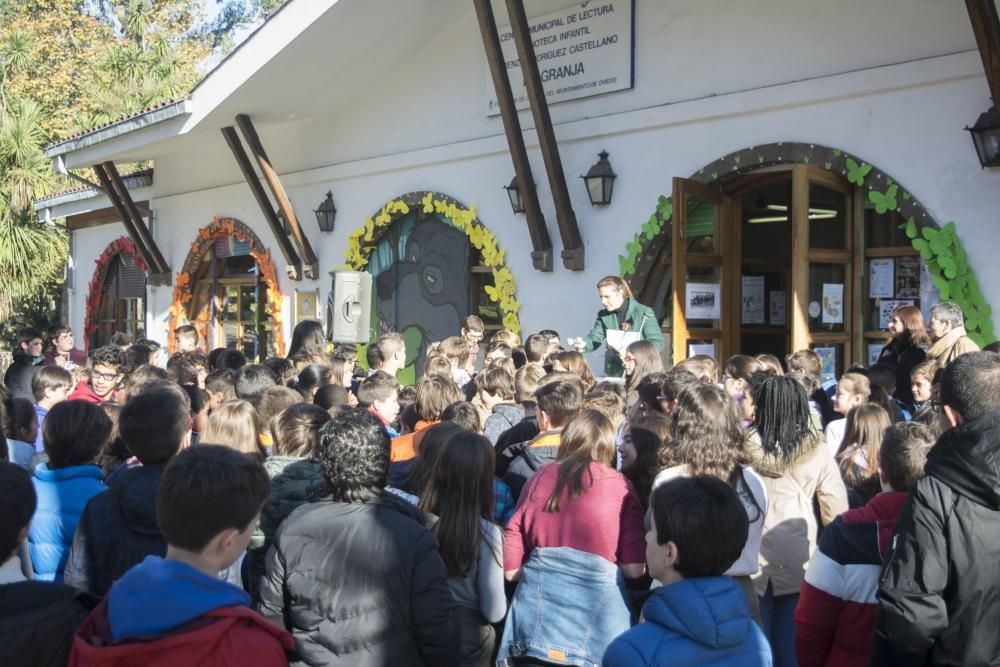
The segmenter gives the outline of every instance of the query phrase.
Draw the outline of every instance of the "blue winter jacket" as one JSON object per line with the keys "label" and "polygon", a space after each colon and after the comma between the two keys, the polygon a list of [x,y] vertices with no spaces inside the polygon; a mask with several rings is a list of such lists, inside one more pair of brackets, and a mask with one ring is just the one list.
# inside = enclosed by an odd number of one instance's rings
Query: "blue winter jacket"
{"label": "blue winter jacket", "polygon": [[105,490],[101,469],[95,465],[81,465],[51,470],[46,463],[42,463],[34,470],[33,483],[38,499],[37,508],[32,521],[28,536],[30,553],[35,579],[62,581],[63,573],[78,522],[90,498]]}
{"label": "blue winter jacket", "polygon": [[772,655],[764,634],[751,619],[748,605],[741,589],[730,577],[720,576],[688,579],[658,589],[649,597],[642,609],[643,621],[621,635],[611,643],[604,655],[603,667],[626,667],[669,664],[673,667],[701,665],[722,665],[735,667],[772,666]]}

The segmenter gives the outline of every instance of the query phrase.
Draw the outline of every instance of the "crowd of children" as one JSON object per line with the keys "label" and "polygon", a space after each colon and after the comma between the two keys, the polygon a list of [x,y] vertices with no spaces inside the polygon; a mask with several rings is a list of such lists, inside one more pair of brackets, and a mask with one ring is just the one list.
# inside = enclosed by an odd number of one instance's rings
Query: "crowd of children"
{"label": "crowd of children", "polygon": [[737,355],[723,363],[698,355],[665,369],[656,345],[641,339],[623,349],[616,377],[596,378],[580,349],[563,349],[555,330],[520,338],[508,330],[487,334],[480,318],[468,316],[457,334],[429,347],[415,385],[400,387],[396,375],[417,355],[396,332],[378,337],[359,365],[355,345],[329,345],[318,322],[297,325],[287,357],[255,364],[235,349],[202,350],[193,326],[176,330],[177,350],[168,357],[155,342],[117,337],[83,361],[67,326],[19,332],[19,351],[1,389],[0,536],[0,639],[4,665],[128,665],[748,665],[995,664],[1000,654],[1000,523],[1000,353],[975,351],[953,304],[938,304],[926,331],[919,309],[901,305],[892,314],[891,337],[876,364],[846,369],[835,384],[824,382],[819,355],[808,349],[785,357]]}

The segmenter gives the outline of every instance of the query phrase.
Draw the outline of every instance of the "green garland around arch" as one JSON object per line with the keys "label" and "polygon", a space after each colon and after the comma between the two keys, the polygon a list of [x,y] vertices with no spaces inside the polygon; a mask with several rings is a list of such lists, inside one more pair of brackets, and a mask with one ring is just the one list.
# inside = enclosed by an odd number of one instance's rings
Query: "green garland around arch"
{"label": "green garland around arch", "polygon": [[[855,185],[869,189],[866,197],[878,214],[892,211],[911,214],[900,227],[924,261],[942,299],[956,303],[963,311],[969,336],[981,347],[995,340],[991,306],[986,301],[952,221],[939,228],[910,193],[900,189],[899,184],[866,162],[857,160],[842,151],[812,144],[780,144],[752,147],[723,157],[698,171],[692,178],[706,183],[771,164],[789,164],[797,162],[819,165],[830,171],[837,171]],[[625,246],[625,254],[618,256],[621,275],[627,280],[644,275],[656,253],[649,250],[650,243],[660,235],[672,218],[672,200],[661,194],[652,214]]]}

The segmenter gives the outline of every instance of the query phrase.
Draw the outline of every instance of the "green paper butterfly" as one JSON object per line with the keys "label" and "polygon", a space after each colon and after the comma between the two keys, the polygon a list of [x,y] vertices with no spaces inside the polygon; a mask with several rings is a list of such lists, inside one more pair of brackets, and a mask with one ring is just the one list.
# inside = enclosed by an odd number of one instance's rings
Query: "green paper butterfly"
{"label": "green paper butterfly", "polygon": [[868,199],[874,205],[876,213],[883,214],[891,210],[895,210],[898,206],[896,197],[898,189],[897,185],[892,185],[883,193],[872,190],[868,194]]}
{"label": "green paper butterfly", "polygon": [[859,186],[863,185],[865,177],[871,172],[873,167],[866,163],[859,164],[851,158],[847,158],[846,162],[848,169],[848,181]]}

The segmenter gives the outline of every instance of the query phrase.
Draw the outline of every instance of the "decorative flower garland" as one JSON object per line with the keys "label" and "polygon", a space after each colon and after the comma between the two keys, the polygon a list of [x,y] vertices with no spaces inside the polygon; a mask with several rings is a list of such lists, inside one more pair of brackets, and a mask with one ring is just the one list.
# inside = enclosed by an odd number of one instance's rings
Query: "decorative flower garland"
{"label": "decorative flower garland", "polygon": [[191,249],[183,267],[183,271],[177,273],[174,283],[172,304],[169,309],[170,321],[168,347],[171,351],[175,351],[176,343],[174,331],[178,326],[189,323],[188,307],[193,297],[191,290],[191,281],[206,252],[217,239],[232,237],[251,246],[250,254],[258,264],[261,277],[266,283],[266,314],[273,321],[274,327],[275,346],[279,357],[285,355],[285,346],[282,321],[283,296],[280,290],[277,271],[269,250],[265,248],[254,232],[244,224],[232,218],[221,218],[215,217],[210,225],[199,230],[197,240],[191,244]]}
{"label": "decorative flower garland", "polygon": [[463,231],[468,237],[471,245],[479,251],[484,264],[492,270],[494,285],[485,287],[486,293],[504,314],[502,322],[505,328],[519,334],[521,330],[519,318],[520,303],[516,298],[516,284],[510,268],[504,264],[505,251],[499,246],[495,235],[478,220],[474,206],[467,208],[452,198],[432,192],[414,192],[386,203],[374,217],[366,217],[365,224],[349,234],[345,256],[348,267],[354,270],[362,270],[367,266],[369,259],[385,229],[410,212],[411,208],[419,206],[423,214],[435,213],[446,219],[455,227]]}
{"label": "decorative flower garland", "polygon": [[[963,311],[969,336],[980,346],[995,340],[991,306],[986,302],[952,221],[939,228],[920,203],[889,176],[864,161],[858,161],[843,151],[813,144],[791,143],[779,143],[745,149],[722,157],[694,174],[691,179],[709,184],[724,176],[747,172],[767,165],[800,163],[817,165],[829,171],[838,172],[853,184],[868,189],[867,198],[879,215],[894,210],[907,219],[899,228],[904,230],[913,247],[923,258],[942,299],[956,303]],[[626,253],[618,258],[621,272],[634,290],[638,289],[636,282],[646,277],[657,253],[653,243],[672,218],[672,203],[670,198],[660,195],[656,209],[625,247]]]}
{"label": "decorative flower garland", "polygon": [[88,287],[88,294],[85,307],[84,328],[84,350],[89,350],[91,337],[99,330],[99,314],[104,285],[111,262],[118,254],[125,253],[132,255],[135,259],[138,267],[144,272],[148,273],[146,265],[138,253],[133,241],[127,237],[121,237],[108,245],[95,261],[96,266],[91,280]]}

